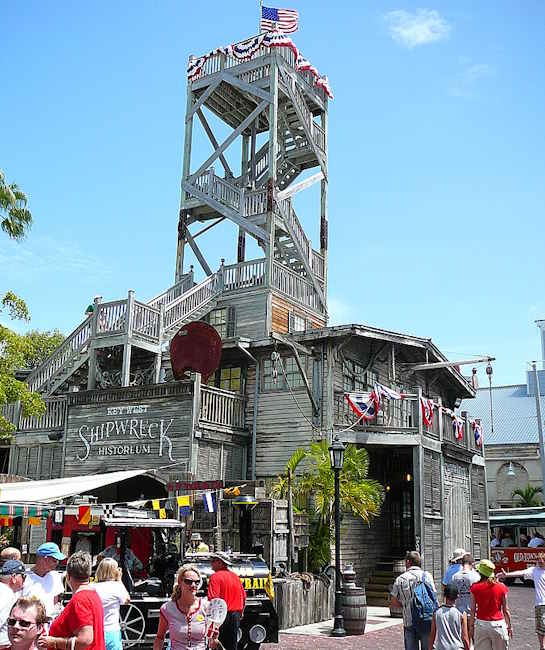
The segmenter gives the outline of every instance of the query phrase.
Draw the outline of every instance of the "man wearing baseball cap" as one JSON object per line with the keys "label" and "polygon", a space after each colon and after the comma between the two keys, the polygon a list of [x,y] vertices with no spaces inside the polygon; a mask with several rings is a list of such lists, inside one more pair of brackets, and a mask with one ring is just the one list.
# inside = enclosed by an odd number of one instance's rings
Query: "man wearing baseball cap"
{"label": "man wearing baseball cap", "polygon": [[27,576],[23,589],[23,596],[28,597],[34,596],[40,599],[43,603],[46,609],[46,613],[48,617],[54,617],[56,613],[57,605],[59,601],[59,596],[64,592],[64,588],[61,575],[55,570],[59,561],[66,559],[66,556],[60,552],[58,545],[52,542],[47,542],[38,547],[36,554],[36,563],[33,569]]}
{"label": "man wearing baseball cap", "polygon": [[0,650],[6,649],[10,647],[10,642],[8,636],[8,630],[7,621],[12,607],[17,599],[16,595],[23,587],[26,574],[26,570],[24,565],[21,561],[15,560],[6,560],[0,569]]}

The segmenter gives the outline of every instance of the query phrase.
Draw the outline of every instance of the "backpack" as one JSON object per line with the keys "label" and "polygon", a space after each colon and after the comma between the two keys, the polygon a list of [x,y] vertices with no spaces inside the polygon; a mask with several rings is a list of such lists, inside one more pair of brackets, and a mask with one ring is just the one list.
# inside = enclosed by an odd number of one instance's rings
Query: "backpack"
{"label": "backpack", "polygon": [[412,625],[416,632],[426,633],[431,631],[431,625],[434,613],[439,607],[435,593],[423,576],[417,580],[413,590],[411,604]]}

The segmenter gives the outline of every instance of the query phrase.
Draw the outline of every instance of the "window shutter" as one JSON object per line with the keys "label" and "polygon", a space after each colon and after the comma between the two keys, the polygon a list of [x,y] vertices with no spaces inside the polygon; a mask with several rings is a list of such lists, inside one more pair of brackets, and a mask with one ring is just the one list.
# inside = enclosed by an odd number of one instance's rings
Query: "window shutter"
{"label": "window shutter", "polygon": [[289,333],[293,333],[295,328],[295,315],[294,313],[291,309],[288,313],[288,331]]}
{"label": "window shutter", "polygon": [[227,323],[226,334],[227,338],[235,336],[236,324],[235,311],[235,307],[229,305],[227,312]]}

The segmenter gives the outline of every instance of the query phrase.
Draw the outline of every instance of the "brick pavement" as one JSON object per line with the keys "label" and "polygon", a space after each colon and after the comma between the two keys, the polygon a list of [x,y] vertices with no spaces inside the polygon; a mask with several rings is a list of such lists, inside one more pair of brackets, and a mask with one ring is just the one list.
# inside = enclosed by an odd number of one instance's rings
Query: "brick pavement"
{"label": "brick pavement", "polygon": [[[343,639],[335,639],[322,635],[298,635],[281,633],[279,644],[267,644],[262,646],[262,650],[301,650],[305,649],[322,650],[403,650],[403,635],[401,626],[366,633],[363,637],[347,637]],[[509,604],[511,612],[514,630],[514,637],[510,646],[510,650],[537,650],[537,639],[534,628],[534,589],[521,586],[511,586],[509,594]]]}

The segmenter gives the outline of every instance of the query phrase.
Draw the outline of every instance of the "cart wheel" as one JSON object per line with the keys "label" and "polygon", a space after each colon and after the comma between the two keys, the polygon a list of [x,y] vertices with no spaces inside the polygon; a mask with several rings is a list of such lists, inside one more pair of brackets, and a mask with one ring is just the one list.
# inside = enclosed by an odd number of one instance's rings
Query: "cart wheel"
{"label": "cart wheel", "polygon": [[120,624],[122,636],[123,649],[129,648],[139,643],[144,639],[145,625],[145,619],[140,609],[133,604],[128,604],[120,614]]}

